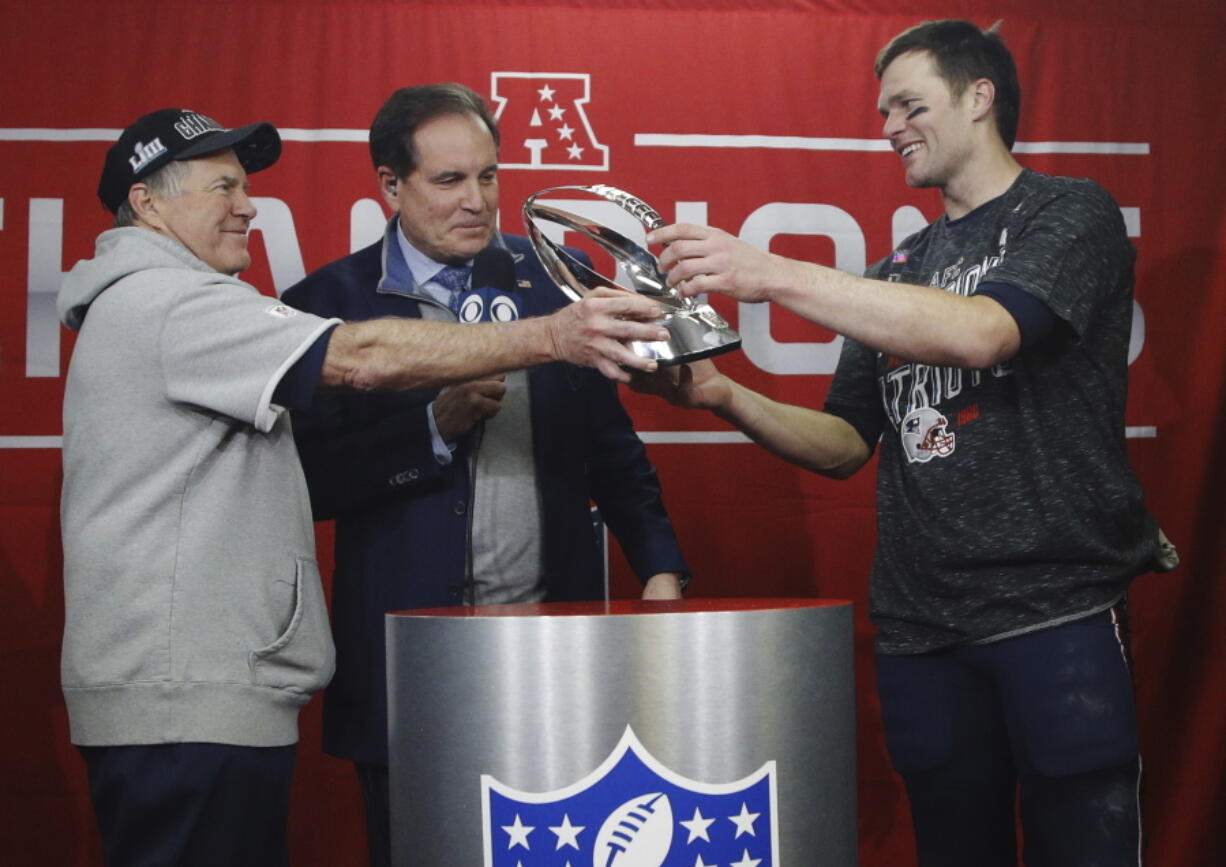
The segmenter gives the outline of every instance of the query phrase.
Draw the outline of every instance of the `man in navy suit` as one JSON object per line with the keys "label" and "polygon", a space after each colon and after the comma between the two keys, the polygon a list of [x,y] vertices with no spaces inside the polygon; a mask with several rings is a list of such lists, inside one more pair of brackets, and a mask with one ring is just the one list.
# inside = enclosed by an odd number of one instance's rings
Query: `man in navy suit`
{"label": "man in navy suit", "polygon": [[[447,605],[598,599],[604,596],[603,560],[588,505],[594,499],[642,582],[644,599],[678,599],[686,567],[661,499],[657,477],[611,383],[593,371],[556,362],[429,391],[332,396],[293,418],[316,519],[336,519],[336,538],[332,612],[338,671],[324,698],[324,747],[328,753],[355,761],[364,795],[372,866],[389,864],[388,772],[383,614],[390,610]],[[537,260],[526,238],[498,233],[498,129],[484,101],[466,86],[443,84],[399,89],[388,99],[371,124],[370,147],[381,196],[394,214],[381,241],[318,270],[284,294],[284,301],[309,312],[353,321],[389,316],[454,321],[481,295],[492,311],[495,298],[472,283],[471,262],[498,249],[504,265],[495,318],[544,315],[568,303]]]}

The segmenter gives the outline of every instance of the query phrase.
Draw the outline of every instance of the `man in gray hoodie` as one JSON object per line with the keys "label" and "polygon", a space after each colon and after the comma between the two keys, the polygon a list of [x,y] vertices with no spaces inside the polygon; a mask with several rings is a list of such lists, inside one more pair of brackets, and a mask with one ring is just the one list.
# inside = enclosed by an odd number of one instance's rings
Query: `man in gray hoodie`
{"label": "man in gray hoodie", "polygon": [[558,359],[594,367],[617,380],[653,365],[630,352],[624,341],[664,339],[655,303],[628,293],[600,292],[544,318],[466,326],[407,319],[344,323],[295,311],[234,277],[250,264],[246,235],[255,212],[246,177],[277,161],[281,138],[267,122],[229,129],[196,112],[168,108],[139,118],[107,153],[98,193],[117,226],[98,236],[95,257],[74,266],[57,298],[61,320],[79,333],[65,384],[62,519],[67,606],[61,675],[73,740],[85,757],[108,865],[285,865],[285,829],[299,709],[332,676],[333,652],[315,555],[310,508],[286,410],[307,406],[317,388],[398,389],[434,387]]}

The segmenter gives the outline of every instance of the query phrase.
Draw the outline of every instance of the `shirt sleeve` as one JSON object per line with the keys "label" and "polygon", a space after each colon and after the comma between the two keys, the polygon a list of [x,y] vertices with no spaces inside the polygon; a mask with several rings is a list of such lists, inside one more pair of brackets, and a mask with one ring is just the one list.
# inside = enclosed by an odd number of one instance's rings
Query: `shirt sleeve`
{"label": "shirt sleeve", "polygon": [[854,428],[872,453],[885,427],[886,418],[876,380],[876,353],[865,345],[846,337],[823,411],[844,420]]}
{"label": "shirt sleeve", "polygon": [[986,296],[1001,304],[1014,320],[1018,327],[1020,336],[1020,348],[1026,348],[1042,341],[1056,328],[1059,320],[1043,302],[1024,291],[1008,283],[992,281],[984,283],[980,283],[974,294]]}
{"label": "shirt sleeve", "polygon": [[334,327],[329,327],[290,368],[277,384],[272,401],[275,405],[286,409],[295,410],[305,409],[311,405],[321,376],[323,363]]}
{"label": "shirt sleeve", "polygon": [[1084,335],[1103,305],[1118,301],[1118,295],[1131,291],[1131,270],[1135,253],[1128,238],[1118,206],[1104,190],[1091,182],[1076,182],[1021,214],[1009,230],[1008,255],[984,274],[983,282],[1009,284],[1041,302],[1058,318],[1068,324],[1079,337]]}
{"label": "shirt sleeve", "polygon": [[446,466],[451,463],[456,444],[446,442],[438,429],[434,411],[435,401],[432,400],[427,406],[426,415],[434,457],[440,466]]}

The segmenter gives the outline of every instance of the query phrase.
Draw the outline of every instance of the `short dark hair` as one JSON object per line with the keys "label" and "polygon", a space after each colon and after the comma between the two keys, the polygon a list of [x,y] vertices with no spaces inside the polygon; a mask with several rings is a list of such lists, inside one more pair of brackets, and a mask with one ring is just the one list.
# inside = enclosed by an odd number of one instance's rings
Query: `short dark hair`
{"label": "short dark hair", "polygon": [[496,121],[482,97],[466,86],[455,83],[441,83],[401,88],[393,92],[376,114],[370,130],[369,145],[374,168],[386,166],[393,170],[398,178],[407,178],[416,169],[417,157],[413,142],[414,133],[426,122],[440,116],[451,114],[473,114],[488,128],[497,149],[500,140]]}
{"label": "short dark hair", "polygon": [[984,77],[992,82],[996,91],[994,110],[997,128],[1006,146],[1011,149],[1015,142],[1020,111],[1021,96],[1014,59],[997,32],[999,21],[987,30],[981,30],[970,22],[950,19],[924,22],[912,27],[893,38],[878,54],[873,68],[879,80],[886,68],[901,55],[913,52],[926,52],[931,56],[939,74],[957,98],[974,81]]}

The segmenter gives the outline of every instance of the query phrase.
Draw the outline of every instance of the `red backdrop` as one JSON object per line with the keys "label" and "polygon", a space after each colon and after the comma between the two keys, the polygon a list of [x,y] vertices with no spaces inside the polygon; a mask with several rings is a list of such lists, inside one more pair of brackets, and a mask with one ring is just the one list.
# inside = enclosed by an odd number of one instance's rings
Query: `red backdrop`
{"label": "red backdrop", "polygon": [[[232,125],[266,118],[281,127],[287,141],[280,164],[253,179],[261,210],[249,280],[271,293],[369,239],[375,189],[363,139],[370,119],[390,90],[407,84],[456,79],[503,103],[502,226],[522,232],[519,205],[528,193],[555,184],[610,183],[644,197],[666,217],[706,220],[782,252],[855,270],[889,252],[893,236],[940,212],[935,193],[905,188],[896,158],[882,147],[871,60],[890,35],[921,19],[957,15],[987,26],[998,16],[1019,64],[1024,96],[1018,158],[1040,171],[1097,178],[1119,200],[1139,252],[1129,425],[1131,455],[1157,514],[1185,560],[1174,575],[1144,578],[1133,589],[1150,864],[1215,864],[1223,848],[1226,641],[1213,625],[1226,614],[1226,561],[1217,502],[1224,487],[1226,261],[1221,81],[1226,80],[1223,15],[1212,0],[1137,2],[862,0],[603,2],[398,3],[326,0],[163,3],[46,0],[37,4],[6,3],[0,40],[0,677],[7,693],[0,707],[0,833],[7,863],[73,865],[99,862],[81,763],[70,746],[57,677],[62,604],[58,514],[60,401],[72,340],[55,322],[52,303],[62,272],[85,256],[108,221],[93,193],[106,144],[137,114],[168,105],[196,108]],[[809,476],[726,434],[719,422],[627,393],[625,400],[662,474],[669,506],[696,574],[692,593],[713,596],[807,595],[851,598],[857,605],[861,855],[865,865],[912,864],[904,797],[885,756],[872,684],[871,629],[863,612],[874,536],[873,468],[844,484]],[[776,398],[817,407],[828,389],[833,335],[788,317],[717,301],[716,307],[746,335],[746,351],[720,363],[727,372]],[[359,799],[348,766],[319,754],[317,701],[306,710],[291,822],[295,864],[361,864]],[[623,563],[613,552],[614,587],[619,596],[634,592]],[[321,557],[326,563],[331,528],[320,525]]]}

